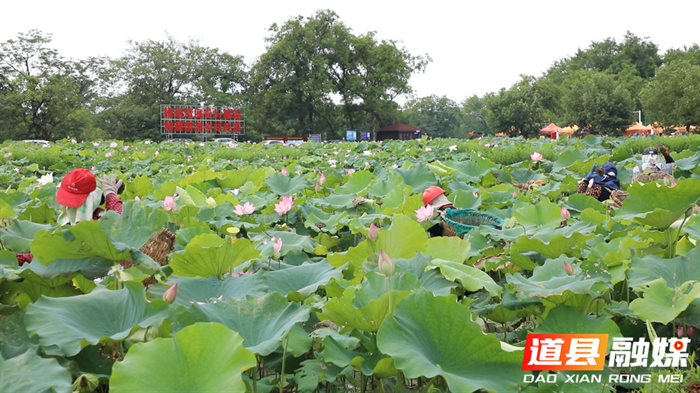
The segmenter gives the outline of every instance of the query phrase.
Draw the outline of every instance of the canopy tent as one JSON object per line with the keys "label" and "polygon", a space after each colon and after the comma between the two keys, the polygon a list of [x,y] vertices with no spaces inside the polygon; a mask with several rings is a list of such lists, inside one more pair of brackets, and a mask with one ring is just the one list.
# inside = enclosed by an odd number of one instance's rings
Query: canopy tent
{"label": "canopy tent", "polygon": [[573,134],[574,130],[572,127],[563,127],[565,128],[561,128],[558,132],[561,134]]}
{"label": "canopy tent", "polygon": [[561,128],[557,126],[553,123],[550,123],[549,125],[543,128],[539,131],[539,134],[544,135],[548,135],[554,132],[560,132]]}
{"label": "canopy tent", "polygon": [[652,130],[653,132],[653,127],[649,126],[644,126],[643,124],[637,123],[636,122],[630,126],[625,132],[624,136],[628,136],[636,134],[649,134]]}

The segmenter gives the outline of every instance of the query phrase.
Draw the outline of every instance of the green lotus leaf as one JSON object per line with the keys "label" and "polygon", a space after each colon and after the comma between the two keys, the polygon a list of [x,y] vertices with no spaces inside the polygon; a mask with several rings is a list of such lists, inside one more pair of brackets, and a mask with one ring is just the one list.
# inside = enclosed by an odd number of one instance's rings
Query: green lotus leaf
{"label": "green lotus leaf", "polygon": [[[195,237],[187,246],[184,251],[173,253],[171,254],[169,266],[171,267],[174,275],[189,277],[203,277],[222,276],[244,261],[256,258],[259,254],[259,250],[254,249],[251,241],[247,239],[238,239],[234,245],[229,241],[224,241],[215,235],[209,234],[203,234]],[[222,240],[221,245],[213,245],[212,243],[198,244],[198,239],[209,239],[210,235]]]}
{"label": "green lotus leaf", "polygon": [[443,276],[447,279],[453,281],[459,281],[462,286],[468,291],[477,291],[483,288],[487,290],[491,296],[496,296],[502,292],[503,288],[496,283],[489,275],[482,271],[473,267],[456,262],[439,259],[433,259],[427,269],[432,269],[439,268]]}
{"label": "green lotus leaf", "polygon": [[543,322],[539,324],[533,333],[542,334],[609,334],[608,351],[612,345],[612,338],[623,336],[617,324],[609,317],[595,317],[595,315],[588,315],[579,311],[575,307],[563,306],[557,306],[550,310]]}
{"label": "green lotus leaf", "polygon": [[570,262],[574,268],[574,274],[569,275],[565,272],[563,263],[572,259],[563,256],[556,259],[549,259],[541,266],[535,268],[531,277],[527,278],[523,277],[521,273],[510,274],[506,276],[507,282],[513,285],[517,293],[527,297],[546,297],[552,295],[560,295],[568,290],[574,293],[584,293],[597,294],[606,284],[597,284],[606,281],[604,277],[596,275],[589,276],[587,273],[582,272],[578,266]]}
{"label": "green lotus leaf", "polygon": [[355,196],[364,194],[365,191],[370,184],[374,180],[375,176],[372,172],[361,170],[362,171],[357,171],[351,175],[346,183],[342,186],[335,188],[334,193],[336,194],[353,195]]}
{"label": "green lotus leaf", "polygon": [[199,277],[183,277],[172,275],[168,278],[167,287],[163,285],[154,285],[149,289],[148,294],[150,299],[159,299],[170,286],[178,283],[178,291],[175,303],[181,305],[189,307],[194,302],[207,302],[213,299],[221,298],[225,300],[230,298],[243,299],[248,295],[257,297],[265,295],[268,291],[267,279],[263,271],[259,271],[254,274],[243,274],[238,277],[227,276],[222,280],[216,277],[203,278]]}
{"label": "green lotus leaf", "polygon": [[92,279],[105,276],[113,265],[113,261],[98,257],[90,257],[92,258],[74,259],[57,259],[45,266],[34,259],[30,264],[22,265],[41,276],[48,279],[52,278],[58,275],[69,276],[76,272],[81,272],[87,279]]}
{"label": "green lotus leaf", "polygon": [[206,225],[202,224],[178,230],[176,234],[176,242],[184,247],[191,242],[192,239],[197,236],[203,234],[214,234],[216,233]]}
{"label": "green lotus leaf", "polygon": [[31,348],[35,348],[39,343],[38,337],[29,337],[23,321],[25,313],[23,310],[9,315],[0,315],[0,356],[7,360],[20,355],[26,352]]}
{"label": "green lotus leaf", "polygon": [[43,297],[28,306],[25,317],[25,325],[29,333],[38,335],[42,346],[57,345],[63,355],[72,356],[80,352],[82,348],[89,344],[95,345],[99,342],[118,342],[123,340],[140,327],[159,326],[167,316],[168,304],[159,299],[151,303],[146,301],[141,283],[125,282],[125,288],[121,290],[109,290],[100,286],[88,294],[64,298],[53,298]]}
{"label": "green lotus leaf", "polygon": [[40,206],[36,207],[28,206],[17,218],[21,220],[26,220],[37,223],[46,224],[52,224],[56,222],[56,210],[50,207],[46,203],[42,203]]}
{"label": "green lotus leaf", "polygon": [[339,367],[332,363],[325,361],[322,357],[313,359],[306,360],[301,363],[301,367],[298,372],[293,376],[299,390],[303,392],[308,392],[316,390],[319,383],[323,381],[331,383],[340,377],[351,372],[353,367],[349,366],[343,368]]}
{"label": "green lotus leaf", "polygon": [[534,181],[539,180],[544,178],[544,176],[540,174],[536,173],[536,172],[529,168],[517,168],[510,173],[511,177],[518,183],[526,183],[531,180]]}
{"label": "green lotus leaf", "polygon": [[517,209],[513,212],[513,216],[521,223],[527,225],[535,225],[548,228],[554,228],[558,226],[563,219],[561,215],[561,208],[557,205],[546,200],[543,200],[534,205],[527,205]]}
{"label": "green lotus leaf", "polygon": [[224,171],[219,175],[220,177],[215,179],[219,186],[223,188],[228,188],[235,189],[241,187],[246,181],[253,170],[253,167],[248,167],[238,170],[234,170]]}
{"label": "green lotus leaf", "polygon": [[[342,211],[331,215],[327,214],[324,216],[318,217],[312,212],[304,221],[304,226],[312,229],[316,231],[323,231],[331,234],[335,234],[350,221],[347,211]],[[323,223],[321,227],[317,226],[318,223]]]}
{"label": "green lotus leaf", "polygon": [[481,195],[475,197],[471,191],[461,190],[457,190],[449,196],[449,199],[453,204],[456,208],[466,208],[477,209],[483,204]]}
{"label": "green lotus leaf", "polygon": [[647,284],[659,278],[664,278],[668,286],[672,288],[677,287],[689,280],[695,280],[700,281],[700,274],[699,253],[696,251],[691,254],[670,259],[661,258],[655,255],[648,255],[642,258],[636,257],[632,257],[632,262],[630,267],[627,271],[628,281],[628,285],[633,288],[644,284]]}
{"label": "green lotus leaf", "polygon": [[577,161],[585,161],[589,158],[580,150],[576,149],[572,149],[570,150],[565,150],[556,161],[553,166],[553,170],[559,170],[568,167],[572,165]]}
{"label": "green lotus leaf", "polygon": [[379,180],[372,184],[368,190],[368,195],[380,197],[384,197],[396,189],[404,185],[404,181],[402,177],[396,172],[389,172],[386,178]]}
{"label": "green lotus leaf", "polygon": [[352,208],[352,202],[357,196],[353,195],[332,194],[326,197],[315,199],[308,200],[315,205],[320,206],[327,206],[335,209]]}
{"label": "green lotus leaf", "polygon": [[428,239],[428,246],[424,253],[424,254],[432,256],[432,257],[455,262],[462,263],[466,260],[470,250],[470,243],[457,237],[446,237],[442,236]]}
{"label": "green lotus leaf", "polygon": [[[534,390],[525,389],[521,393],[559,393],[563,392],[570,393],[612,393],[616,391],[614,384],[607,383],[612,373],[607,367],[600,371],[582,371],[578,370],[574,371],[550,371],[549,373],[556,375],[556,382],[553,383],[541,382],[533,386]],[[595,378],[600,378],[600,383],[597,382]],[[580,381],[574,384],[570,381]],[[622,386],[627,384],[618,384]]]}
{"label": "green lotus leaf", "polygon": [[[110,378],[115,361],[112,355],[112,346],[96,345],[90,345],[82,349],[80,353],[67,359],[71,361],[71,366],[70,370],[74,373],[77,373],[76,368],[83,374],[91,374],[98,378]],[[151,331],[157,333],[159,329],[151,329]]]}
{"label": "green lotus leaf", "polygon": [[692,178],[678,181],[675,187],[667,187],[654,182],[644,184],[637,182],[628,187],[629,196],[616,216],[616,220],[628,220],[662,229],[666,229],[683,215],[690,205],[697,202],[700,197],[700,180]]}
{"label": "green lotus leaf", "polygon": [[291,354],[295,357],[298,357],[302,355],[307,353],[311,348],[314,342],[307,331],[300,325],[302,324],[296,323],[290,330],[288,334],[288,341],[285,345],[287,346],[287,352]]}
{"label": "green lotus leaf", "polygon": [[116,393],[138,391],[242,392],[246,390],[242,377],[242,372],[255,366],[257,362],[252,352],[242,346],[242,339],[240,335],[220,324],[212,323],[199,323],[188,327],[177,333],[174,338],[158,338],[152,341],[133,345],[122,362],[115,363],[110,381],[110,390]]}
{"label": "green lotus leaf", "polygon": [[1,199],[0,200],[0,220],[15,216],[16,214],[15,210],[8,203]]}
{"label": "green lotus leaf", "polygon": [[0,239],[7,248],[18,253],[25,253],[29,252],[31,243],[35,236],[36,232],[41,230],[48,231],[56,226],[45,224],[38,224],[30,221],[16,220],[11,225],[0,230]]}
{"label": "green lotus leaf", "polygon": [[[29,204],[33,202],[32,198],[24,192],[16,190],[7,190],[0,193],[0,201],[6,202],[12,209],[17,210],[22,210]],[[54,192],[49,195],[55,195],[55,189],[54,188]]]}
{"label": "green lotus leaf", "polygon": [[596,199],[591,196],[583,194],[574,194],[569,196],[568,200],[565,204],[566,207],[572,210],[582,212],[586,209],[591,209],[604,214],[606,210],[602,203],[601,203]]}
{"label": "green lotus leaf", "polygon": [[206,202],[206,197],[201,191],[190,185],[188,185],[183,188],[179,186],[176,187],[176,191],[181,201],[183,201],[186,206],[201,208],[208,206]]}
{"label": "green lotus leaf", "polygon": [[386,253],[390,258],[409,258],[413,257],[416,251],[425,251],[428,244],[427,234],[420,224],[405,215],[399,214],[393,215],[393,222],[391,226],[388,230],[380,230],[379,238],[377,241],[377,246]]}
{"label": "green lotus leaf", "polygon": [[209,171],[204,171],[202,172],[195,172],[191,174],[184,177],[180,182],[181,185],[185,186],[185,185],[201,183],[206,182],[212,180],[217,180],[221,175],[215,172]]}
{"label": "green lotus leaf", "polygon": [[402,370],[407,378],[444,376],[449,386],[449,390],[455,392],[470,392],[480,389],[503,392],[517,391],[517,384],[522,382],[524,373],[521,369],[523,358],[523,352],[507,352],[501,349],[500,341],[494,336],[483,334],[479,325],[471,320],[471,310],[455,301],[453,297],[436,297],[423,290],[418,290],[405,298],[395,306],[394,314],[385,319],[377,335],[377,344],[380,351],[393,357],[396,368]]}
{"label": "green lotus leaf", "polygon": [[562,294],[553,294],[541,299],[542,304],[545,306],[545,311],[543,315],[547,315],[549,310],[559,306],[569,306],[573,307],[581,313],[597,313],[605,308],[606,304],[605,301],[598,296],[593,296],[589,293],[575,293],[569,290],[565,290]]}
{"label": "green lotus leaf", "polygon": [[391,361],[391,365],[387,370],[383,370],[382,360],[388,359],[391,360],[388,356],[376,353],[373,354],[349,350],[342,346],[331,337],[327,336],[323,341],[324,348],[323,355],[324,359],[341,367],[351,366],[368,376],[373,375],[378,378],[385,378],[396,374],[396,369],[393,365],[393,361]]}
{"label": "green lotus leaf", "polygon": [[639,319],[667,324],[674,319],[690,305],[695,299],[700,298],[700,282],[696,281],[688,281],[671,289],[666,283],[666,279],[661,277],[653,281],[639,286],[635,288],[636,292],[643,294],[643,298],[638,298],[630,303],[629,308]]}
{"label": "green lotus leaf", "polygon": [[472,153],[470,159],[467,161],[452,161],[446,162],[447,166],[457,169],[462,174],[471,177],[480,178],[499,166],[490,160],[482,157],[475,153]]}
{"label": "green lotus leaf", "polygon": [[341,279],[344,266],[337,268],[330,265],[327,260],[321,262],[292,267],[279,270],[266,272],[267,282],[270,292],[277,292],[286,296],[291,292],[295,292],[305,297],[316,291],[319,286],[325,285],[332,279]]}
{"label": "green lotus leaf", "polygon": [[381,324],[399,300],[407,296],[414,290],[420,287],[418,280],[411,273],[391,275],[392,287],[391,297],[388,291],[388,284],[386,278],[370,271],[365,277],[365,281],[359,290],[354,287],[346,288],[342,297],[330,299],[324,304],[322,312],[318,314],[320,320],[330,320],[342,327],[341,333],[356,329],[375,332],[380,328]]}
{"label": "green lotus leaf", "polygon": [[141,176],[136,176],[133,181],[127,183],[126,192],[127,190],[127,198],[133,198],[134,196],[138,196],[142,197],[146,196],[150,193],[152,186],[151,182],[146,174]]}
{"label": "green lotus leaf", "polygon": [[442,177],[446,177],[457,171],[457,170],[448,166],[444,164],[438,160],[437,160],[432,163],[426,163],[426,166],[434,172],[437,176]]}
{"label": "green lotus leaf", "polygon": [[294,194],[299,193],[309,186],[309,183],[304,176],[299,176],[291,177],[277,173],[265,179],[265,183],[269,186],[271,191],[280,196],[290,196]]}
{"label": "green lotus leaf", "polygon": [[244,346],[254,353],[265,356],[275,351],[281,344],[282,339],[286,333],[295,323],[308,321],[310,307],[288,302],[284,296],[278,293],[269,293],[264,296],[255,298],[249,296],[244,300],[230,299],[213,303],[195,304],[188,309],[178,314],[173,322],[173,330],[177,330],[178,326],[185,326],[197,322],[218,322],[239,333],[244,339]]}
{"label": "green lotus leaf", "polygon": [[394,262],[398,271],[413,274],[420,282],[426,290],[438,296],[446,296],[452,293],[452,289],[457,287],[459,284],[455,282],[447,280],[437,269],[427,269],[433,257],[428,256],[424,256],[421,252],[417,252],[413,258],[409,259],[395,259]]}
{"label": "green lotus leaf", "polygon": [[574,232],[569,238],[564,233],[555,235],[547,241],[545,236],[531,237],[519,236],[513,247],[518,250],[523,251],[535,251],[552,258],[558,257],[562,255],[567,255],[571,256],[579,253],[588,238],[592,238],[592,235],[586,236],[578,232]]}
{"label": "green lotus leaf", "polygon": [[610,218],[607,215],[596,210],[592,208],[585,208],[581,213],[580,217],[583,222],[589,223],[593,225],[599,225],[603,223]]}
{"label": "green lotus leaf", "polygon": [[[314,239],[309,236],[300,235],[292,232],[280,231],[271,231],[269,230],[252,237],[253,241],[260,242],[257,246],[260,250],[260,257],[263,258],[269,257],[273,255],[273,242],[269,241],[272,238],[281,238],[283,242],[281,252],[282,256],[291,251],[303,251],[307,253],[313,253],[316,247]],[[266,240],[268,244],[261,244]]]}
{"label": "green lotus leaf", "polygon": [[112,241],[123,243],[133,248],[138,249],[142,247],[149,239],[153,232],[162,228],[168,218],[167,213],[161,209],[153,208],[136,202],[125,202],[122,207],[122,213],[119,214],[113,211],[106,212],[99,221],[101,230],[108,235]]}
{"label": "green lotus leaf", "polygon": [[114,261],[118,261],[130,257],[129,250],[122,250],[118,251],[106,233],[102,232],[99,221],[83,221],[67,229],[41,230],[36,233],[31,245],[31,252],[40,263],[47,264],[57,259],[79,259],[93,257],[99,257]]}
{"label": "green lotus leaf", "polygon": [[56,359],[49,359],[40,357],[33,350],[29,350],[21,355],[6,360],[0,354],[0,392],[72,392],[72,379],[68,370],[60,365]]}
{"label": "green lotus leaf", "polygon": [[412,187],[414,193],[421,193],[428,187],[437,183],[437,180],[435,175],[427,166],[417,165],[405,170],[397,169],[396,172],[401,175],[404,180],[404,183]]}
{"label": "green lotus leaf", "polygon": [[676,166],[680,169],[685,171],[694,169],[700,166],[700,152],[699,152],[689,157],[678,159],[676,161]]}

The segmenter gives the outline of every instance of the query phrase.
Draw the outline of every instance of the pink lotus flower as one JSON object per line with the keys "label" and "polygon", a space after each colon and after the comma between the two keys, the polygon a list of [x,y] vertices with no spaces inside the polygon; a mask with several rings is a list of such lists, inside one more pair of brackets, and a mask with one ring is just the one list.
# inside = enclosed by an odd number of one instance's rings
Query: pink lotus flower
{"label": "pink lotus flower", "polygon": [[246,202],[242,205],[236,205],[234,208],[233,213],[240,216],[241,215],[246,215],[254,213],[255,207],[251,202]]}
{"label": "pink lotus flower", "polygon": [[171,304],[173,304],[176,299],[178,289],[177,284],[178,286],[177,282],[176,284],[170,287],[163,295],[163,299],[166,303]]}
{"label": "pink lotus flower", "polygon": [[431,219],[434,213],[434,207],[431,205],[426,205],[428,206],[423,206],[416,210],[415,211],[415,215],[417,219],[418,222],[422,222],[427,221]]}
{"label": "pink lotus flower", "polygon": [[112,153],[113,152],[107,152],[106,154],[105,152],[105,157],[107,158],[111,157]]}
{"label": "pink lotus flower", "polygon": [[169,196],[164,197],[163,205],[163,209],[166,211],[176,210],[177,208],[177,204],[173,197]]}
{"label": "pink lotus flower", "polygon": [[533,161],[541,161],[543,158],[542,154],[538,153],[539,152],[535,152],[531,154],[530,157]]}
{"label": "pink lotus flower", "polygon": [[693,337],[695,333],[695,328],[693,326],[689,326],[687,329],[687,336],[689,337]]}
{"label": "pink lotus flower", "polygon": [[279,172],[284,176],[288,176],[288,169],[287,171],[286,167],[282,167],[281,171]]}
{"label": "pink lotus flower", "polygon": [[681,338],[684,337],[684,327],[682,326],[678,326],[677,331],[677,337]]}
{"label": "pink lotus flower", "polygon": [[347,169],[347,174],[350,175],[354,174],[356,170],[354,169]]}
{"label": "pink lotus flower", "polygon": [[145,141],[144,143],[148,145],[149,144],[151,144],[151,141],[149,140]]}
{"label": "pink lotus flower", "polygon": [[135,196],[134,199],[136,201],[140,201],[140,197],[139,196]]}
{"label": "pink lotus flower", "polygon": [[318,183],[319,185],[323,185],[325,183],[326,179],[325,175],[322,172],[319,178]]}
{"label": "pink lotus flower", "polygon": [[275,255],[279,258],[279,253],[281,252],[282,244],[283,246],[283,241],[281,238],[277,238],[275,242],[274,244],[273,242],[273,251]]}
{"label": "pink lotus flower", "polygon": [[395,264],[387,254],[382,250],[380,250],[379,255],[378,267],[380,272],[385,276],[389,276],[394,273],[395,269]]}
{"label": "pink lotus flower", "polygon": [[518,197],[518,191],[516,190],[514,190],[512,196],[515,199],[519,198]]}
{"label": "pink lotus flower", "polygon": [[276,211],[279,216],[281,216],[289,212],[293,207],[293,198],[290,196],[283,196],[278,204],[275,204],[275,213]]}
{"label": "pink lotus flower", "polygon": [[565,220],[570,218],[571,216],[570,212],[563,206],[561,208],[561,215]]}
{"label": "pink lotus flower", "polygon": [[159,154],[159,151],[155,151],[154,154],[156,156],[160,155]]}
{"label": "pink lotus flower", "polygon": [[246,271],[244,272],[231,272],[231,275],[234,277],[239,277],[243,275],[251,275],[253,274],[252,271]]}
{"label": "pink lotus flower", "polygon": [[131,147],[127,145],[123,147],[123,151],[126,151]]}
{"label": "pink lotus flower", "polygon": [[567,275],[571,275],[574,273],[574,269],[572,265],[565,261],[564,262],[564,270]]}
{"label": "pink lotus flower", "polygon": [[119,145],[115,142],[111,142],[110,144],[110,148],[115,148]]}
{"label": "pink lotus flower", "polygon": [[473,192],[473,196],[476,198],[478,198],[478,192]]}
{"label": "pink lotus flower", "polygon": [[379,231],[376,225],[375,225],[373,221],[370,225],[368,233],[368,238],[372,241],[377,241],[379,236]]}
{"label": "pink lotus flower", "polygon": [[320,184],[318,182],[314,187],[316,192],[318,192],[321,188]]}

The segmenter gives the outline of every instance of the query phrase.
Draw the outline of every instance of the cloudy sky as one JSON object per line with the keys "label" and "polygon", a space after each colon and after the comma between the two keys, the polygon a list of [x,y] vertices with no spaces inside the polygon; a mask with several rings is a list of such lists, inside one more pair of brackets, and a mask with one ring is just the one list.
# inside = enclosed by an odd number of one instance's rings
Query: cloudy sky
{"label": "cloudy sky", "polygon": [[656,43],[662,53],[671,48],[681,48],[700,42],[700,27],[693,18],[700,14],[700,1],[696,0],[472,0],[452,1],[328,0],[324,1],[238,0],[221,1],[141,0],[0,0],[0,43],[13,38],[20,32],[36,29],[53,34],[53,45],[64,57],[75,58],[103,55],[118,57],[127,47],[127,40],[165,39],[166,31],[182,42],[194,37],[203,45],[243,57],[250,64],[265,51],[264,38],[269,36],[268,28],[274,23],[282,24],[293,16],[311,16],[318,10],[331,8],[356,35],[376,30],[378,38],[398,40],[413,54],[428,54],[432,59],[425,73],[414,76],[410,82],[418,96],[445,95],[458,102],[472,95],[480,96],[509,87],[519,80],[519,75],[541,76],[554,61],[573,55],[578,48],[585,49],[593,42],[613,38],[620,43],[627,31]]}

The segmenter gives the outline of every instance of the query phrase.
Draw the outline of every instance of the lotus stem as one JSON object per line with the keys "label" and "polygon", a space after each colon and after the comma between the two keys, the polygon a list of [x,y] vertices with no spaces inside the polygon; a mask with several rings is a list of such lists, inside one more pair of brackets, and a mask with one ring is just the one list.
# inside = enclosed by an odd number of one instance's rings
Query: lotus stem
{"label": "lotus stem", "polygon": [[289,340],[289,336],[290,330],[287,330],[286,335],[285,343],[283,351],[282,362],[282,366],[281,370],[280,379],[279,392],[281,393],[283,392],[285,371],[286,359],[286,354],[288,346]]}

